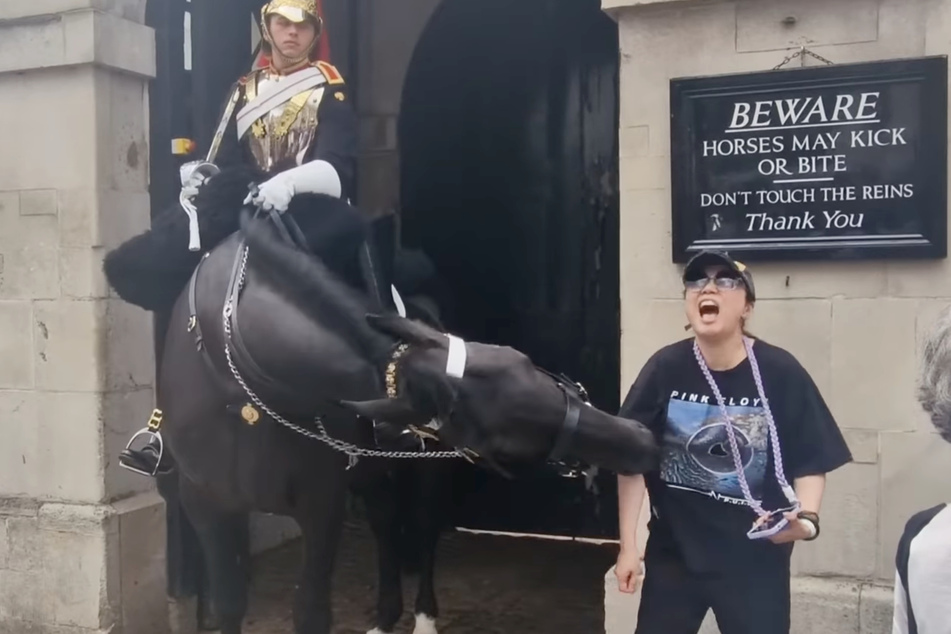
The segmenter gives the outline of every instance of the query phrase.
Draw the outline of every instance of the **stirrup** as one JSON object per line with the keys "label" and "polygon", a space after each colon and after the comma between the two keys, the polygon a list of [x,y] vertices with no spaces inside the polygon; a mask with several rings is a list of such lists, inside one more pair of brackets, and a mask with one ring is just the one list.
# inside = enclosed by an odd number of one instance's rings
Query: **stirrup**
{"label": "stirrup", "polygon": [[151,473],[126,464],[120,459],[119,463],[121,467],[138,474],[150,477],[154,477],[158,474],[164,455],[164,441],[160,431],[154,430],[148,427],[140,430],[134,434],[125,447],[125,451],[132,451],[131,448],[136,439],[141,436],[148,436],[149,440],[146,445],[150,444],[153,439],[156,441],[158,448],[158,456],[156,460],[154,469]]}

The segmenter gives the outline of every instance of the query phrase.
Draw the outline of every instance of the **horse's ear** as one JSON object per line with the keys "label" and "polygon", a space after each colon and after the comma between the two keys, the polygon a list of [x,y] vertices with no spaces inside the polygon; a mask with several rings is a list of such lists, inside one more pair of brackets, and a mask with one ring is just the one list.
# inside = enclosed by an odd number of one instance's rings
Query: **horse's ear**
{"label": "horse's ear", "polygon": [[441,333],[420,322],[403,318],[396,313],[379,315],[373,314],[367,314],[367,321],[374,328],[407,343],[426,346],[445,345],[446,339]]}
{"label": "horse's ear", "polygon": [[385,422],[397,425],[403,426],[418,422],[423,417],[413,409],[409,401],[404,398],[393,399],[385,398],[380,400],[362,401],[340,401],[341,406],[364,418],[380,422]]}

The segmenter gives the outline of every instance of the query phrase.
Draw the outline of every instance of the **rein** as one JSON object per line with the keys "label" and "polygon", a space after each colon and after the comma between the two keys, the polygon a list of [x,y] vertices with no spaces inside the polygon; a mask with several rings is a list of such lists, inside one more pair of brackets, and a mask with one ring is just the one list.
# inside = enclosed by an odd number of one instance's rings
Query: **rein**
{"label": "rein", "polygon": [[[425,439],[441,442],[438,432],[439,421],[435,419],[422,428],[411,425],[406,430],[421,439],[422,451],[388,451],[362,447],[329,436],[321,415],[314,416],[315,430],[307,429],[288,420],[268,406],[248,384],[238,365],[247,373],[252,381],[280,392],[288,393],[287,388],[269,377],[255,361],[244,343],[238,323],[237,309],[246,278],[249,247],[242,238],[238,244],[221,315],[224,338],[224,354],[231,375],[254,406],[279,424],[304,437],[321,442],[348,457],[348,470],[355,466],[361,457],[404,459],[464,459],[472,463],[480,457],[478,453],[466,447],[445,451],[430,451],[425,448]],[[565,460],[573,445],[578,429],[582,404],[591,406],[584,386],[561,375],[557,375],[536,366],[538,370],[552,379],[565,396],[565,413],[561,427],[547,461],[559,468],[564,477],[577,477],[585,469],[579,462],[569,463]],[[201,265],[211,253],[205,253],[194,270],[189,282],[188,293],[189,316],[187,330],[194,333],[196,348],[210,373],[226,392],[228,387],[209,354],[204,342],[197,306],[197,282]],[[449,341],[446,374],[460,380],[464,375],[467,357],[465,341],[447,333]],[[411,349],[409,343],[401,342],[395,346],[384,372],[387,398],[397,398],[398,368],[400,359]],[[269,217],[285,240],[304,250],[308,250],[304,236],[293,219],[270,211]],[[250,424],[256,424],[260,416],[250,403],[241,407],[241,416]],[[254,219],[263,213],[257,208]]]}

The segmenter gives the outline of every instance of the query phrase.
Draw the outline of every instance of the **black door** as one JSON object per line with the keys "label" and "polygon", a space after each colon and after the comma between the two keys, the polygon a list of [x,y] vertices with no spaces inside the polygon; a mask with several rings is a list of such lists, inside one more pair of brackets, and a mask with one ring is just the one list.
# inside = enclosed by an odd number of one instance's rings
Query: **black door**
{"label": "black door", "polygon": [[[527,353],[538,364],[583,382],[598,407],[615,412],[619,401],[619,335],[617,145],[618,42],[616,25],[601,12],[599,0],[446,0],[437,10],[417,46],[405,82],[400,125],[402,242],[423,249],[433,258],[448,289],[446,321],[454,331],[470,339],[509,345]],[[478,469],[462,467],[456,486],[456,523],[469,528],[582,536],[612,536],[617,532],[614,475],[602,473],[593,483],[560,477],[552,470],[531,470],[512,483]]]}

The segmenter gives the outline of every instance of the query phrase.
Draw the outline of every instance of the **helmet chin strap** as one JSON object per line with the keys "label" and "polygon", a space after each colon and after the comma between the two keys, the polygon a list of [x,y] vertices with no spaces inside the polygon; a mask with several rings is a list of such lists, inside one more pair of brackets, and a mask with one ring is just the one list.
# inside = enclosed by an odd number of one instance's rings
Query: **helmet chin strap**
{"label": "helmet chin strap", "polygon": [[296,58],[290,58],[282,53],[279,48],[272,44],[271,46],[272,52],[272,57],[280,57],[285,62],[288,67],[294,67],[309,59],[313,47],[302,55]]}

